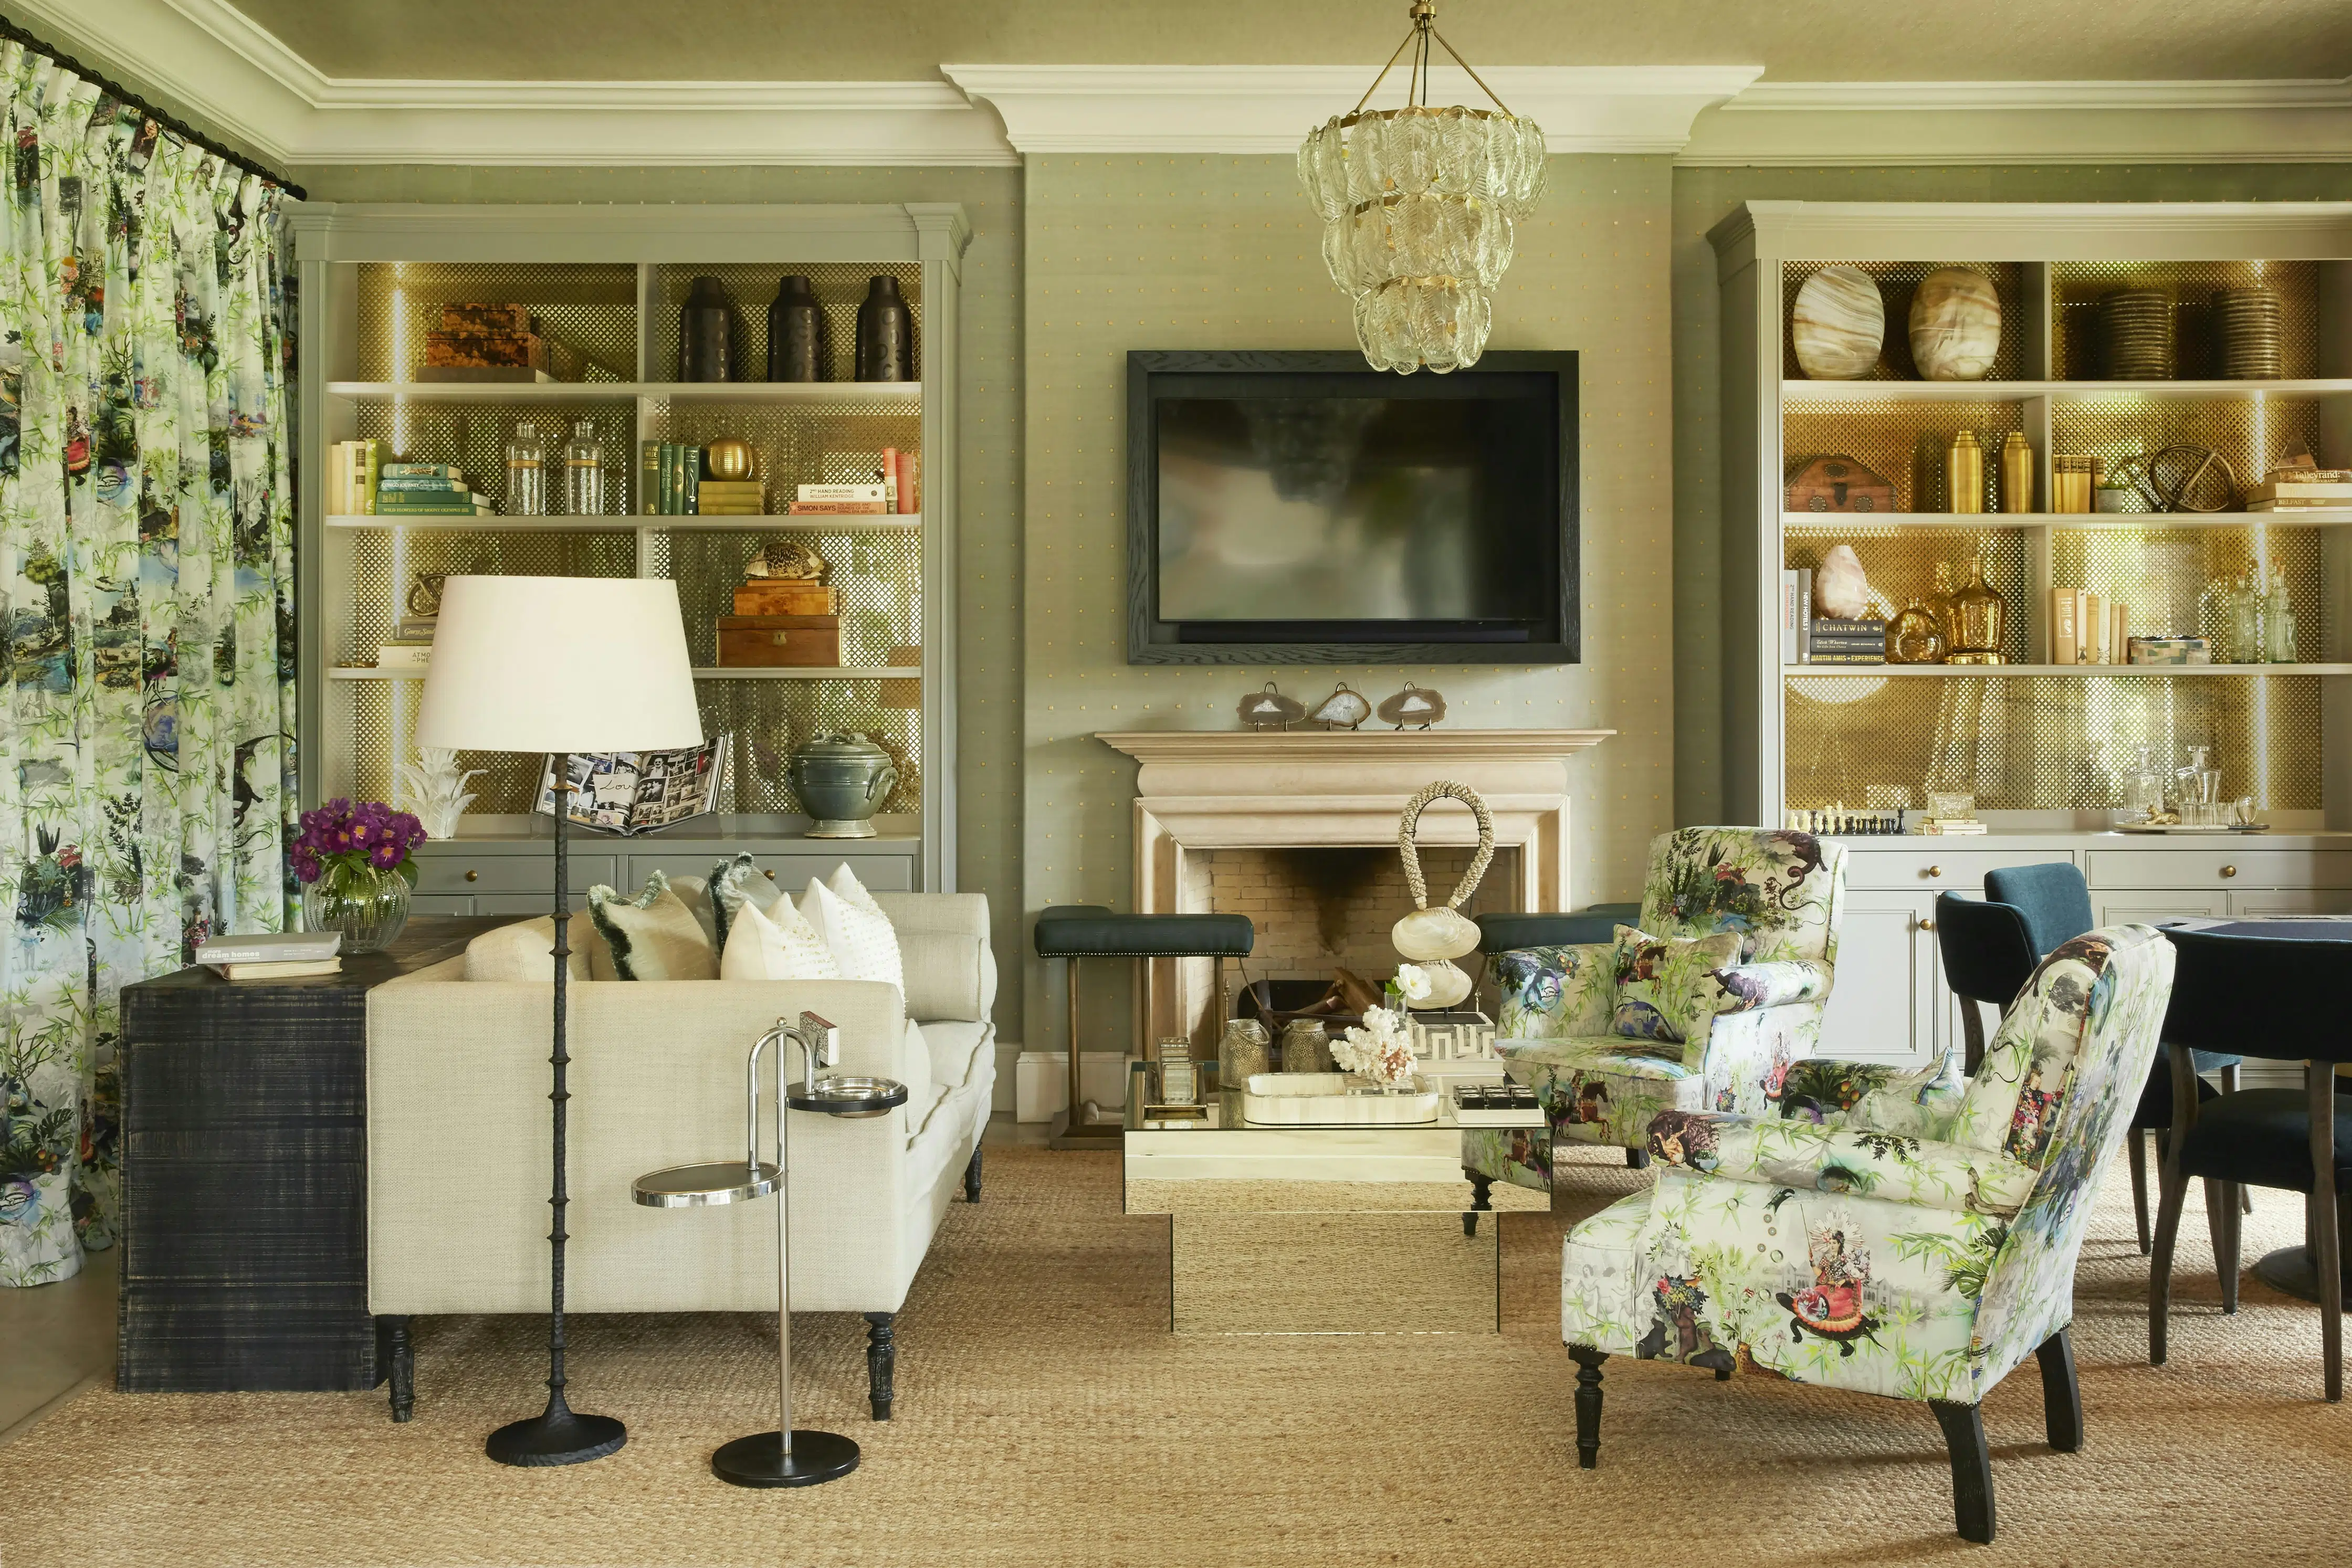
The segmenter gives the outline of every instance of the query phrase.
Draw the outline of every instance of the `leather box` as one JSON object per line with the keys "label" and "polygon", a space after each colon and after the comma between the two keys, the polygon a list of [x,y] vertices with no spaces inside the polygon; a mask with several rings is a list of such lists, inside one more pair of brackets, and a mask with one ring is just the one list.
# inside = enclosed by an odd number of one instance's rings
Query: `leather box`
{"label": "leather box", "polygon": [[1784,510],[1794,512],[1885,514],[1896,510],[1894,486],[1891,482],[1866,468],[1848,455],[1835,455],[1792,459],[1787,466]]}
{"label": "leather box", "polygon": [[840,618],[835,614],[809,615],[727,615],[717,619],[717,664],[724,667],[791,666],[835,666],[840,664]]}
{"label": "leather box", "polygon": [[837,612],[834,588],[813,580],[768,579],[747,581],[734,590],[733,611],[737,617],[785,616],[828,616]]}

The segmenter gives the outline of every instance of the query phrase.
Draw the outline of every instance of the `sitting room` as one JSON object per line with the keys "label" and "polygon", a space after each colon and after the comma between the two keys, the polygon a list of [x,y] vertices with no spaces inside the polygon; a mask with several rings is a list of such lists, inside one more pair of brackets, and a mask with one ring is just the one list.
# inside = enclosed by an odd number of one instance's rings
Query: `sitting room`
{"label": "sitting room", "polygon": [[2322,0],[1905,6],[1573,0],[882,1],[852,10],[499,0],[0,0],[11,144],[0,251],[0,1563],[645,1565],[1875,1563],[2339,1564],[2352,1554],[2343,1337],[2352,1212],[2352,9]]}

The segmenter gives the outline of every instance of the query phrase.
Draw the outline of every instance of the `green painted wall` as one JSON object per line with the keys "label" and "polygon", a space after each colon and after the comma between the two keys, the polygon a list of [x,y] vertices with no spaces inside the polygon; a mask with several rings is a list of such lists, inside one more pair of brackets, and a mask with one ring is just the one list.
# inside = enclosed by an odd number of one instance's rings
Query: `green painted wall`
{"label": "green painted wall", "polygon": [[1688,167],[1674,170],[1671,198],[1673,319],[1674,601],[1675,821],[1684,823],[1717,821],[1723,809],[1721,412],[1719,296],[1708,229],[1747,200],[1971,202],[2343,200],[2348,179],[2340,164],[2240,165],[1853,167]]}
{"label": "green painted wall", "polygon": [[[1019,356],[1022,266],[1020,173],[1011,169],[743,168],[679,169],[347,166],[299,168],[292,172],[317,201],[456,203],[792,203],[961,202],[974,230],[963,266],[959,487],[959,886],[989,895],[1000,956],[1025,950],[1021,874],[1021,365]],[[1021,1040],[1021,987],[1010,984],[1009,958],[995,1017],[1003,1039]]]}
{"label": "green painted wall", "polygon": [[[1295,695],[1319,696],[1342,676],[1377,702],[1410,678],[1447,693],[1451,724],[1467,727],[1602,727],[1621,733],[1568,766],[1577,901],[1636,897],[1647,839],[1671,823],[1671,514],[1668,257],[1670,166],[1664,157],[1556,157],[1546,194],[1497,295],[1491,348],[1580,350],[1584,663],[1569,668],[1385,665],[1350,668],[1129,666],[1125,661],[1125,355],[1129,349],[1351,348],[1349,314],[1319,260],[1319,225],[1299,193],[1292,158],[1127,155],[1035,157],[1027,163],[1026,217],[1025,890],[1026,908],[1083,901],[1127,907],[1131,895],[1133,763],[1091,737],[1097,730],[1234,727],[1237,698],[1272,678]],[[1097,964],[1083,1027],[1098,1048],[1129,1037],[1128,977]],[[1030,1048],[1063,1045],[1061,974],[1029,961]]]}

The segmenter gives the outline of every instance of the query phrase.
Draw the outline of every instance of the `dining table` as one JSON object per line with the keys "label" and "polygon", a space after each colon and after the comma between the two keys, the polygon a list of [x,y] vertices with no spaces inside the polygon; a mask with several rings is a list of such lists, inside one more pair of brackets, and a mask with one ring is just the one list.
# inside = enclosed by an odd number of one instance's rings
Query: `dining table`
{"label": "dining table", "polygon": [[[2185,917],[2158,922],[2161,929],[2189,929],[2221,935],[2346,943],[2346,960],[2352,963],[2352,915],[2300,915],[2270,916]],[[2252,1272],[2273,1288],[2313,1303],[2319,1301],[2318,1274],[2310,1232],[2311,1218],[2307,1213],[2304,1243],[2271,1251],[2254,1263]],[[2343,1260],[2347,1295],[2352,1293],[2352,1255]],[[2315,984],[2334,979],[2340,971],[2313,977]],[[2336,1070],[2342,1074],[2352,1065],[2347,1063]]]}

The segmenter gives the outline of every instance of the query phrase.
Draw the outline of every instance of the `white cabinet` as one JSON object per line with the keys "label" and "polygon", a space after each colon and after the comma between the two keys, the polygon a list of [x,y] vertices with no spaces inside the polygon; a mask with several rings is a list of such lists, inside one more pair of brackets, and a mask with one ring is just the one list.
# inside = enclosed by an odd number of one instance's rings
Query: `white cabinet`
{"label": "white cabinet", "polygon": [[2230,914],[2230,895],[2219,889],[2155,889],[2135,888],[2114,889],[2095,887],[2091,892],[2095,918],[2100,925],[2133,923],[2155,925],[2171,919],[2197,916],[2219,916]]}
{"label": "white cabinet", "polygon": [[1938,1037],[1935,1018],[1940,1000],[1940,975],[1930,922],[1933,894],[1850,889],[1846,894],[1832,990],[1827,1001],[1819,1055],[1834,1060],[1921,1065],[1930,1059]]}
{"label": "white cabinet", "polygon": [[2229,894],[2229,915],[2240,916],[2315,915],[2352,914],[2352,890],[2278,889],[2235,891]]}

